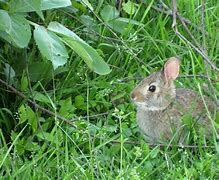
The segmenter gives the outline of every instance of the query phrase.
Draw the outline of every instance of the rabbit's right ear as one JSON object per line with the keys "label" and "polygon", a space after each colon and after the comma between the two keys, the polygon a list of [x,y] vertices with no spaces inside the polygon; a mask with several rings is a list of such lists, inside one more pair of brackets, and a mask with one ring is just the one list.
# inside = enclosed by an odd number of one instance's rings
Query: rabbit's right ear
{"label": "rabbit's right ear", "polygon": [[174,80],[178,77],[179,73],[179,67],[180,63],[179,59],[178,59],[175,57],[171,57],[171,59],[170,57],[166,63],[165,63],[163,71],[164,73],[165,78],[167,81],[168,82]]}

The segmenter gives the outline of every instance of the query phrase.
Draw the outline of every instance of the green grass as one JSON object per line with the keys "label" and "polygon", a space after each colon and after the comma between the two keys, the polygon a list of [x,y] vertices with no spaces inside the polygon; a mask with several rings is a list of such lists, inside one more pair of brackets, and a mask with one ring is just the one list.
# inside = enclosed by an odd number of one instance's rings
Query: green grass
{"label": "green grass", "polygon": [[[136,13],[131,17],[122,10],[120,16],[143,23],[139,25],[129,25],[121,34],[112,28],[101,20],[100,12],[107,4],[114,5],[113,1],[99,1],[99,6],[97,1],[90,1],[94,8],[93,12],[80,5],[81,10],[75,13],[69,13],[66,9],[46,12],[46,23],[55,20],[61,22],[72,30],[98,51],[111,68],[113,72],[104,76],[99,76],[88,69],[84,62],[73,52],[69,50],[70,58],[67,65],[51,73],[51,78],[46,76],[39,82],[32,82],[32,90],[41,94],[35,101],[43,107],[68,119],[74,119],[77,129],[31,107],[28,111],[27,102],[16,96],[13,96],[2,90],[0,95],[3,100],[0,110],[0,119],[2,123],[0,134],[0,179],[219,179],[219,147],[214,136],[206,143],[214,148],[204,148],[205,140],[193,135],[193,140],[197,148],[183,148],[166,146],[162,147],[147,145],[139,131],[136,121],[135,106],[130,102],[129,94],[138,82],[134,77],[144,77],[161,68],[168,57],[177,56],[181,58],[181,75],[196,75],[209,73],[210,77],[215,80],[211,84],[212,89],[208,88],[208,81],[204,78],[179,78],[176,83],[178,87],[187,87],[195,90],[200,93],[211,95],[217,98],[219,90],[218,77],[217,72],[206,68],[202,57],[194,51],[188,43],[178,38],[171,27],[172,23],[172,17],[151,9],[150,1],[136,8]],[[217,1],[212,0],[206,2],[205,27],[208,36],[204,38],[202,33],[188,25],[195,38],[201,45],[205,41],[208,54],[214,64],[219,65],[218,56],[219,52],[218,43],[218,13],[219,5]],[[201,26],[201,1],[179,1],[178,10],[181,15],[189,19],[196,25]],[[3,55],[10,62],[18,61],[24,55],[21,51],[8,50],[11,52]],[[25,74],[20,70],[18,65],[14,64],[13,68],[17,71],[18,89],[25,85]],[[27,52],[29,62],[34,62],[42,59],[37,52],[35,45]],[[178,21],[178,30],[191,41],[182,24]],[[33,119],[38,123],[34,125],[31,120],[25,120],[25,116],[29,119]],[[86,22],[80,15],[85,15],[89,17]],[[90,26],[88,22],[89,18],[94,18]],[[166,4],[170,7],[172,2],[168,1]],[[153,2],[153,6],[157,6],[157,2]],[[25,104],[24,110],[20,107]],[[35,78],[34,74],[29,78]],[[31,97],[30,93],[24,92]]]}

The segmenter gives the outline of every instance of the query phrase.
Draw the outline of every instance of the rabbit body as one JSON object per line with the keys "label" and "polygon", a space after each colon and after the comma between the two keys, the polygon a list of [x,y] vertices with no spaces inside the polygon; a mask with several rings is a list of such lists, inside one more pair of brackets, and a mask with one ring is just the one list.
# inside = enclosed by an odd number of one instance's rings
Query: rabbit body
{"label": "rabbit body", "polygon": [[[166,109],[162,110],[153,111],[147,110],[141,108],[137,108],[137,121],[140,128],[143,133],[148,141],[153,142],[158,141],[162,139],[171,139],[175,132],[179,134],[183,129],[183,124],[181,120],[182,117],[187,114],[191,114],[193,118],[194,117],[199,117],[198,121],[204,126],[208,126],[206,128],[208,131],[211,127],[211,122],[207,122],[208,120],[207,115],[203,112],[205,109],[204,105],[194,91],[187,89],[180,88],[176,90],[176,97],[174,101]],[[209,102],[208,108],[211,109],[215,106]]]}
{"label": "rabbit body", "polygon": [[[135,88],[131,94],[132,101],[137,105],[137,121],[140,128],[148,141],[153,142],[158,141],[162,139],[169,140],[173,137],[174,133],[180,134],[183,127],[182,117],[186,115],[190,115],[193,117],[197,118],[197,122],[205,127],[206,131],[212,128],[212,123],[208,119],[205,109],[206,109],[202,99],[197,93],[189,89],[180,88],[176,89],[173,82],[178,75],[179,71],[179,60],[176,58],[170,58],[162,70],[155,73],[146,78]],[[206,97],[204,100],[209,110],[213,110],[215,107],[214,103]]]}

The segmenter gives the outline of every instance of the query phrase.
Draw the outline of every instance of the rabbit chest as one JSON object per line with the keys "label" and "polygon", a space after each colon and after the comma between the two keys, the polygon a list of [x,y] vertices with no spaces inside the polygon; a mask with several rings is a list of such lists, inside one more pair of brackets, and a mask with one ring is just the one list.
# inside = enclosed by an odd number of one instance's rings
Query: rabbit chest
{"label": "rabbit chest", "polygon": [[137,111],[137,120],[139,127],[144,134],[148,139],[149,141],[153,142],[163,138],[166,139],[170,139],[173,133],[173,131],[177,130],[180,126],[180,113],[174,114],[174,116],[170,109],[170,111],[147,111],[139,109]]}

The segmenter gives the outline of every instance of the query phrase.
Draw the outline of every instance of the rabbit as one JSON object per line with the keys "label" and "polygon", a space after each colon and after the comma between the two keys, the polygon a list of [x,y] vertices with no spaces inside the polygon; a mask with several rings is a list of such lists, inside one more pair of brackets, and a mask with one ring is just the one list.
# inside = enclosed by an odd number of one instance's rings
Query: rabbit
{"label": "rabbit", "polygon": [[178,140],[181,144],[185,141],[185,137],[182,130],[184,126],[182,121],[182,117],[189,114],[196,119],[199,118],[196,121],[204,127],[204,131],[208,134],[209,129],[212,133],[212,121],[208,118],[205,105],[206,104],[208,109],[215,112],[216,106],[209,98],[205,97],[205,104],[203,102],[202,98],[194,91],[189,89],[181,88],[176,88],[173,81],[178,77],[179,73],[180,60],[176,57],[172,57],[167,60],[164,66],[161,70],[150,75],[140,82],[134,89],[131,93],[131,98],[134,103],[137,107],[137,119],[138,125],[140,129],[143,133],[147,141],[154,143],[157,142],[170,140],[174,137],[174,132],[180,136]]}

